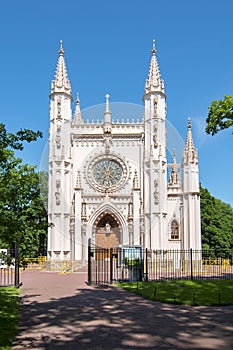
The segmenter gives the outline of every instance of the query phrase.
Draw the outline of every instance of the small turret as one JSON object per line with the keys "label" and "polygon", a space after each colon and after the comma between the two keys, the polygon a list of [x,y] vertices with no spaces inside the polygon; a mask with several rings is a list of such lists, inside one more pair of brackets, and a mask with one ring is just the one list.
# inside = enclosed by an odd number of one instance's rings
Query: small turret
{"label": "small turret", "polygon": [[74,123],[75,125],[79,125],[83,123],[83,119],[81,114],[80,105],[79,95],[77,93],[76,102],[76,106],[74,116]]}
{"label": "small turret", "polygon": [[189,117],[188,120],[188,128],[186,140],[186,143],[183,155],[183,163],[186,164],[198,164],[198,154],[196,148],[195,150],[192,134],[192,127],[191,122]]}
{"label": "small turret", "polygon": [[[164,216],[167,216],[167,170],[166,147],[166,95],[164,91],[164,83],[161,78],[156,53],[155,41],[153,40],[152,52],[150,63],[148,76],[146,80],[143,98],[144,104],[144,130],[145,134],[144,143],[144,189],[143,193],[145,222],[145,229],[144,227],[145,237],[144,244],[149,247],[154,247],[161,246],[161,244],[165,230],[166,230]],[[151,232],[150,237],[146,232]]]}
{"label": "small turret", "polygon": [[192,134],[190,118],[188,118],[188,128],[185,148],[183,154],[183,165],[182,163],[183,171],[183,229],[186,234],[183,243],[183,248],[186,249],[194,248],[198,250],[201,249],[201,239],[200,216],[200,198],[199,179],[198,156],[197,151],[194,145]]}
{"label": "small turret", "polygon": [[182,164],[183,168],[183,189],[185,193],[199,193],[199,185],[198,164],[198,155],[194,145],[191,128],[192,128],[190,120],[190,118],[188,118],[188,128],[185,148],[183,154],[183,160]]}

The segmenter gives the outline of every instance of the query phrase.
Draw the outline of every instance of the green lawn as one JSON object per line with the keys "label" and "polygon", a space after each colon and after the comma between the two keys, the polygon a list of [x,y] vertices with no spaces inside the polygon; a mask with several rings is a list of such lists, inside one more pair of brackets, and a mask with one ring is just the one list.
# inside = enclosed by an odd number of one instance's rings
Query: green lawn
{"label": "green lawn", "polygon": [[188,305],[204,305],[208,306],[213,305],[233,305],[233,280],[200,280],[196,281],[186,280],[174,280],[170,281],[141,282],[128,282],[118,283],[119,286],[129,291],[140,295],[146,298],[161,302]]}
{"label": "green lawn", "polygon": [[15,288],[11,287],[0,287],[0,350],[9,350],[15,335],[18,328],[19,316],[19,290]]}

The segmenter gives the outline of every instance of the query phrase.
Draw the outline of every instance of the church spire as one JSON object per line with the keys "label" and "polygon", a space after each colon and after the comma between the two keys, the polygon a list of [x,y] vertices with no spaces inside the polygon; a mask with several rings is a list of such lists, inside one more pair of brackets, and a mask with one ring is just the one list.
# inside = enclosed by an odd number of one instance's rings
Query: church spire
{"label": "church spire", "polygon": [[145,86],[145,94],[150,92],[153,91],[160,91],[164,92],[164,82],[161,78],[159,68],[157,59],[156,52],[155,40],[153,40],[152,51],[151,49],[152,54],[149,71]]}
{"label": "church spire", "polygon": [[189,117],[188,119],[188,124],[187,128],[188,128],[186,140],[186,143],[183,156],[183,162],[186,163],[191,163],[198,164],[198,154],[196,149],[195,148],[192,135],[192,127],[191,122]]}
{"label": "church spire", "polygon": [[77,92],[76,102],[76,106],[74,116],[74,124],[77,125],[81,124],[83,123],[83,119],[81,113],[80,106],[80,102],[78,93]]}
{"label": "church spire", "polygon": [[68,77],[65,61],[64,56],[64,52],[62,43],[62,39],[60,42],[59,56],[55,75],[55,79],[52,82],[51,90],[51,94],[56,92],[61,93],[65,93],[70,96],[71,96],[71,86],[70,81]]}

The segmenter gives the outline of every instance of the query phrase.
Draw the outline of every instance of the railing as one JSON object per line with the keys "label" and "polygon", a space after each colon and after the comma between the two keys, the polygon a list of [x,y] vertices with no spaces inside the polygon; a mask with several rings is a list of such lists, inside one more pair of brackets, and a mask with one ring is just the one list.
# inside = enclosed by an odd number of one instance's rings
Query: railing
{"label": "railing", "polygon": [[20,285],[19,272],[19,255],[18,244],[16,243],[14,249],[1,249],[0,252],[0,287],[11,286],[19,287]]}
{"label": "railing", "polygon": [[0,286],[14,286],[15,284],[15,268],[13,267],[1,267],[0,270]]}
{"label": "railing", "polygon": [[108,249],[88,246],[88,283],[101,284],[111,283],[115,281],[149,281],[165,279],[233,279],[233,250],[210,251],[192,250],[154,250],[144,249],[140,246],[125,246]]}

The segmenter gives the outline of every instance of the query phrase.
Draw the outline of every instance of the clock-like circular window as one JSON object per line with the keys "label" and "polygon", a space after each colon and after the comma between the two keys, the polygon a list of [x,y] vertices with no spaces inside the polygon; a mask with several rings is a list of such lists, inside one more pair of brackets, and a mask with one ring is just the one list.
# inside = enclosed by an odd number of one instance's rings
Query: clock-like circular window
{"label": "clock-like circular window", "polygon": [[101,154],[98,156],[93,158],[89,163],[87,167],[86,177],[90,185],[97,190],[102,192],[106,190],[115,191],[122,187],[127,179],[129,174],[128,169],[125,163],[122,159],[117,156],[113,154],[106,155]]}
{"label": "clock-like circular window", "polygon": [[122,169],[118,162],[114,160],[108,159],[104,159],[106,160],[101,160],[96,163],[93,170],[93,175],[96,182],[101,186],[108,188],[115,185],[121,180],[122,174]]}

